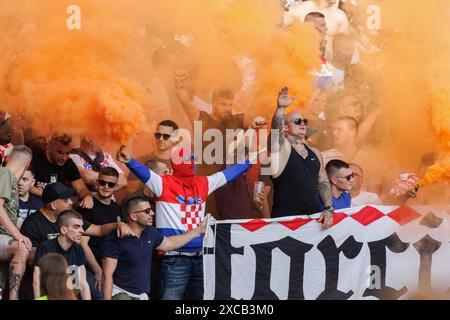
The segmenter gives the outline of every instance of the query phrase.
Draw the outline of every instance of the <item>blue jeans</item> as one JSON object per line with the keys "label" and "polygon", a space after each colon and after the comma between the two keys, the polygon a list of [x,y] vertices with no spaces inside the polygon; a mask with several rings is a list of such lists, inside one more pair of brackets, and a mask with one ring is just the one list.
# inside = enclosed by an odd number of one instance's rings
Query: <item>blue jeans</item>
{"label": "blue jeans", "polygon": [[89,285],[89,286],[91,293],[91,299],[94,300],[103,300],[103,295],[102,291],[97,289],[95,286],[95,275],[90,270],[86,269],[86,279]]}
{"label": "blue jeans", "polygon": [[160,266],[160,300],[179,300],[183,299],[190,300],[202,300],[204,291],[203,282],[203,261],[202,257],[166,257],[162,259]]}

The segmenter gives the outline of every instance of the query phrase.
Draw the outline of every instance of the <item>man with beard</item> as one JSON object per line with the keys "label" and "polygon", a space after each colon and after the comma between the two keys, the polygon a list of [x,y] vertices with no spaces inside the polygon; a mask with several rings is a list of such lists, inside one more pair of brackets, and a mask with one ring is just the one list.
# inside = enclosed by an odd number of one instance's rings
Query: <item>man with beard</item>
{"label": "man with beard", "polygon": [[91,193],[82,179],[77,167],[69,156],[72,149],[72,137],[66,134],[61,135],[54,135],[45,151],[38,153],[33,156],[32,167],[37,168],[35,179],[36,179],[36,186],[31,189],[31,193],[42,198],[42,193],[46,185],[50,183],[60,182],[75,189],[80,201],[79,206],[83,208],[92,208],[93,204],[93,199]]}

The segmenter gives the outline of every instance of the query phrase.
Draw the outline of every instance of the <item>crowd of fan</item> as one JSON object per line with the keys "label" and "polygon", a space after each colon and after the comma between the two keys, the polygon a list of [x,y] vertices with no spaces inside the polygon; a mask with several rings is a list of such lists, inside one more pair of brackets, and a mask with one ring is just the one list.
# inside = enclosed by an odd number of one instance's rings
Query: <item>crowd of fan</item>
{"label": "crowd of fan", "polygon": [[[370,78],[370,65],[365,64],[366,58],[379,52],[374,31],[368,29],[352,9],[350,2],[322,1],[311,0],[285,2],[284,26],[289,33],[289,26],[297,19],[314,25],[321,37],[320,49],[322,61],[322,70],[311,70],[316,80],[316,89],[310,101],[302,110],[285,114],[285,109],[294,103],[287,88],[281,89],[270,126],[266,116],[238,113],[236,103],[251,85],[251,76],[238,93],[226,88],[211,88],[210,98],[197,94],[188,73],[176,69],[178,55],[165,48],[154,53],[155,69],[174,74],[174,78],[156,77],[147,90],[160,103],[161,111],[153,136],[144,141],[152,150],[145,154],[135,146],[133,154],[138,155],[137,160],[131,159],[129,151],[122,147],[114,156],[104,150],[99,142],[83,136],[77,144],[73,136],[59,133],[50,137],[40,136],[31,130],[20,116],[3,112],[0,116],[0,208],[0,259],[2,263],[0,282],[3,298],[19,299],[142,299],[199,299],[203,297],[203,270],[201,248],[197,243],[204,231],[204,212],[210,213],[217,219],[242,219],[265,218],[322,213],[324,227],[331,227],[333,210],[369,205],[396,204],[404,202],[416,194],[406,193],[395,198],[372,163],[376,159],[377,131],[382,129],[382,108],[377,105]],[[196,166],[196,178],[192,178],[193,158],[186,149],[179,154],[185,161],[184,165],[174,164],[173,155],[181,141],[177,135],[179,127],[192,131],[193,121],[201,121],[204,130],[215,128],[225,134],[227,129],[277,129],[278,136],[271,152],[278,155],[278,168],[269,175],[260,174],[265,166],[258,162],[252,166],[247,162],[232,166],[224,163]],[[435,155],[431,153],[421,157],[419,173],[435,162]],[[223,146],[225,154],[239,150],[235,143],[234,148]]]}

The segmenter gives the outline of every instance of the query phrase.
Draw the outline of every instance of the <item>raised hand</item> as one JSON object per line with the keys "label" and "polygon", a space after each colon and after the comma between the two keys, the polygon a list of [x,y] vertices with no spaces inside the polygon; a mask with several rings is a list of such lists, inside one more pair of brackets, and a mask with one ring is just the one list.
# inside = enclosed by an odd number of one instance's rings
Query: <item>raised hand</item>
{"label": "raised hand", "polygon": [[277,107],[280,108],[285,108],[292,104],[294,102],[295,98],[296,97],[289,97],[288,87],[283,87],[279,93],[278,96],[277,103]]}
{"label": "raised hand", "polygon": [[126,150],[126,146],[124,145],[123,144],[117,152],[116,155],[116,160],[120,161],[121,162],[126,164],[127,163],[131,160],[131,156],[129,154]]}

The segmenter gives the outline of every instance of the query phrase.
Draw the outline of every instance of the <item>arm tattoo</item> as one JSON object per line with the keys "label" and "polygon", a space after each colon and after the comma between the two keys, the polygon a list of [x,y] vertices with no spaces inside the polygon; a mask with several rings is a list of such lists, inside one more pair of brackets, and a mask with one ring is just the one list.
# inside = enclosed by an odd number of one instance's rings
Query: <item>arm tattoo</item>
{"label": "arm tattoo", "polygon": [[277,139],[280,144],[282,143],[284,139],[284,134],[283,136],[282,130],[284,123],[284,119],[285,109],[283,108],[278,108],[275,113],[272,119],[272,126],[271,124],[272,129],[277,129],[278,131],[278,139]]}
{"label": "arm tattoo", "polygon": [[330,206],[331,204],[332,195],[331,190],[331,186],[329,182],[330,181],[319,181],[318,187],[318,191],[320,198],[321,198],[324,205],[325,206]]}

